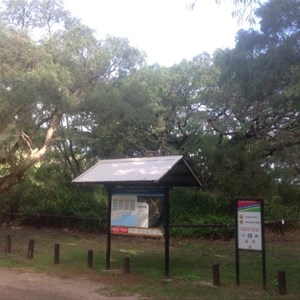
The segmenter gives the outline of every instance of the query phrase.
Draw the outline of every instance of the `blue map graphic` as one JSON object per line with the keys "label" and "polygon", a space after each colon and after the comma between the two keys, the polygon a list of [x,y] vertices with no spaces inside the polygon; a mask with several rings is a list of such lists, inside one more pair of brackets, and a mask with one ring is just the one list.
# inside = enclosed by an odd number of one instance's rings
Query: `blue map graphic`
{"label": "blue map graphic", "polygon": [[126,214],[115,220],[111,220],[111,225],[116,226],[116,225],[125,226],[129,226],[127,227],[133,226],[137,226],[138,224],[138,220],[137,215]]}

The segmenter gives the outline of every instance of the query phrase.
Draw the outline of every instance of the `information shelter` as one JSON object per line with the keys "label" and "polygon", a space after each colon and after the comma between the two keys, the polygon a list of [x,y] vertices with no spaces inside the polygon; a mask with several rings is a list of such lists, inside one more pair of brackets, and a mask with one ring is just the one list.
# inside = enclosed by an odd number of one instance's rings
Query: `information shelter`
{"label": "information shelter", "polygon": [[199,187],[200,183],[195,175],[182,156],[162,156],[158,157],[151,157],[120,159],[101,160],[82,174],[73,180],[72,182],[76,184],[100,184],[104,185],[108,192],[109,197],[108,201],[107,222],[106,265],[106,269],[110,270],[111,234],[137,235],[148,236],[164,236],[165,242],[165,276],[169,278],[169,217],[170,203],[169,194],[170,188],[179,186],[194,187]]}

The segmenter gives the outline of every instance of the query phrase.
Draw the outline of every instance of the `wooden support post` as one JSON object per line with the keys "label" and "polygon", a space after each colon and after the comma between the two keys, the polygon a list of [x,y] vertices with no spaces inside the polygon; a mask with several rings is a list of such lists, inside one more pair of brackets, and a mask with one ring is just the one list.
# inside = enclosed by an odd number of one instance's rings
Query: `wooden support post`
{"label": "wooden support post", "polygon": [[224,241],[230,241],[231,238],[230,233],[230,226],[231,225],[227,224],[224,235]]}
{"label": "wooden support post", "polygon": [[265,242],[265,226],[264,217],[265,213],[264,206],[264,202],[265,201],[261,200],[261,227],[262,235],[261,239],[262,243],[262,273],[263,285],[263,289],[265,290],[267,289],[266,282],[267,273],[266,270],[266,259]]}
{"label": "wooden support post", "polygon": [[5,252],[6,253],[11,253],[11,236],[9,235],[6,236]]}
{"label": "wooden support post", "polygon": [[212,265],[213,277],[213,285],[218,286],[220,286],[220,279],[219,264],[214,264]]}
{"label": "wooden support post", "polygon": [[169,196],[169,187],[165,187],[164,204],[164,228],[165,248],[165,267],[164,265],[165,277],[167,279],[169,279],[169,267],[170,269],[169,262],[169,238],[170,234],[169,229],[169,213],[170,209]]}
{"label": "wooden support post", "polygon": [[54,247],[54,264],[59,264],[60,248],[60,244],[55,244]]}
{"label": "wooden support post", "polygon": [[107,187],[108,194],[108,198],[107,217],[107,228],[106,247],[106,270],[110,270],[110,263],[111,245],[111,211],[112,193],[112,189],[111,187]]}
{"label": "wooden support post", "polygon": [[87,266],[89,268],[93,268],[93,251],[91,250],[88,251]]}
{"label": "wooden support post", "polygon": [[39,214],[37,214],[37,218],[36,225],[37,230],[41,229],[41,219]]}
{"label": "wooden support post", "polygon": [[34,240],[32,239],[30,239],[28,245],[27,259],[33,259],[34,249]]}
{"label": "wooden support post", "polygon": [[286,276],[284,271],[278,271],[278,290],[280,295],[286,295]]}
{"label": "wooden support post", "polygon": [[125,274],[129,274],[130,272],[130,259],[128,256],[124,258],[124,272]]}
{"label": "wooden support post", "polygon": [[285,232],[285,223],[284,219],[282,219],[280,225],[280,230],[281,234],[284,234]]}

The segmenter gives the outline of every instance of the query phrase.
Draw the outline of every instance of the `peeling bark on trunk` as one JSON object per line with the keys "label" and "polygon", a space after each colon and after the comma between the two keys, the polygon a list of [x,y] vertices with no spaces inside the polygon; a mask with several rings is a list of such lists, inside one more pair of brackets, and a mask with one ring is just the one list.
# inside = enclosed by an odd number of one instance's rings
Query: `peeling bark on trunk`
{"label": "peeling bark on trunk", "polygon": [[0,192],[8,192],[10,188],[19,183],[22,179],[26,171],[33,165],[43,159],[45,155],[52,145],[54,137],[58,129],[62,116],[61,111],[55,110],[52,115],[48,128],[44,142],[41,148],[32,150],[30,155],[23,161],[12,170],[10,174],[7,175],[0,178]]}

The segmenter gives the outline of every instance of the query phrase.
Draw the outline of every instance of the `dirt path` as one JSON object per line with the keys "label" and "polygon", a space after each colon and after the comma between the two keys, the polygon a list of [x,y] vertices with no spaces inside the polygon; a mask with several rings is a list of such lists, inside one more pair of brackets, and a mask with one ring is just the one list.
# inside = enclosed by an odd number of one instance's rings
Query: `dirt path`
{"label": "dirt path", "polygon": [[112,297],[105,295],[105,285],[101,283],[91,281],[85,278],[68,278],[66,279],[42,274],[20,271],[16,270],[0,269],[0,300],[60,300],[135,300],[142,299],[137,296],[124,296]]}

